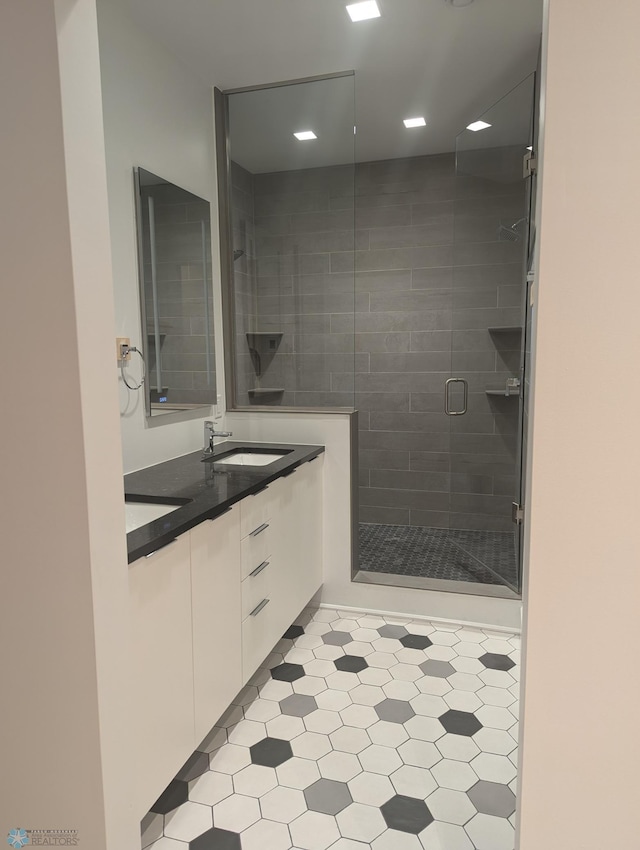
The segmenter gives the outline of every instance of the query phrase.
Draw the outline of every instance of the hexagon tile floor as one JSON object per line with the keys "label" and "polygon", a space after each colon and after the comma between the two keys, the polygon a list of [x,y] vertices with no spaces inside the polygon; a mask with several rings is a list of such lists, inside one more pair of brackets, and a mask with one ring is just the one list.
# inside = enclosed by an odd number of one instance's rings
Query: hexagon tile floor
{"label": "hexagon tile floor", "polygon": [[503,633],[324,609],[307,610],[290,629],[142,822],[142,846],[154,850],[419,850],[513,850],[516,768],[519,638]]}

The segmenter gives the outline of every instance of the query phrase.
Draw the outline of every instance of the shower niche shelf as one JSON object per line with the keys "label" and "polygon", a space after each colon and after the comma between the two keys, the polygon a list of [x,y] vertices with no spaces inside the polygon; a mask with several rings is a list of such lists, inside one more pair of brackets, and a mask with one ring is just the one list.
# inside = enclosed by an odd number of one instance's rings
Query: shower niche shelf
{"label": "shower niche shelf", "polygon": [[488,389],[484,391],[487,396],[507,398],[519,398],[519,392],[513,393],[507,393],[503,390],[497,389]]}
{"label": "shower niche shelf", "polygon": [[280,345],[283,336],[283,332],[246,332],[247,343],[253,367],[257,377],[261,377],[271,362]]}
{"label": "shower niche shelf", "polygon": [[267,404],[279,401],[284,394],[285,390],[284,388],[278,388],[263,387],[250,389],[247,392],[251,403],[260,404]]}
{"label": "shower niche shelf", "polygon": [[512,334],[519,333],[521,334],[523,330],[523,326],[496,326],[488,328],[489,333],[494,334]]}

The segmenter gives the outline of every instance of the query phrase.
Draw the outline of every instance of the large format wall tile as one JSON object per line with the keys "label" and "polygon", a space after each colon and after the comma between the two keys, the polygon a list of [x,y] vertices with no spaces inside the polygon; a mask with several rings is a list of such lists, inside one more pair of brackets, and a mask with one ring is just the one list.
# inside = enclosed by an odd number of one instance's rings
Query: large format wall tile
{"label": "large format wall tile", "polygon": [[[282,401],[300,406],[354,405],[360,410],[360,480],[363,485],[362,518],[369,522],[442,523],[432,512],[449,511],[461,528],[476,528],[483,515],[506,531],[509,521],[505,506],[514,480],[518,400],[486,395],[485,389],[503,389],[507,378],[519,374],[521,333],[494,335],[488,328],[520,325],[523,299],[522,243],[499,241],[499,225],[510,227],[524,215],[524,184],[456,174],[454,155],[446,154],[309,170],[252,175],[235,168],[234,183],[241,215],[237,225],[253,247],[235,275],[240,291],[238,347],[245,345],[244,330],[282,331],[282,341],[266,373],[258,380],[247,357],[242,358],[245,385],[281,386],[285,391]],[[444,416],[444,383],[453,374],[469,381],[468,414],[453,420]],[[434,505],[411,502],[414,491],[434,495]],[[487,497],[482,502],[454,503],[451,496]],[[445,473],[448,505],[443,507],[442,490]],[[487,158],[500,166],[501,152]]]}

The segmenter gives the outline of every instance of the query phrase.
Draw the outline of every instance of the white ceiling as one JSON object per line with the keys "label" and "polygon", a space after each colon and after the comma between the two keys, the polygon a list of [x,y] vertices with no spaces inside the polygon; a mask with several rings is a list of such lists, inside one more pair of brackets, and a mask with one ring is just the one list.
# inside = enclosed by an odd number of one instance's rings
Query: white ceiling
{"label": "white ceiling", "polygon": [[[173,52],[205,82],[222,90],[355,70],[356,134],[356,158],[363,161],[454,151],[456,135],[535,69],[542,23],[542,0],[476,0],[468,7],[456,8],[441,0],[378,0],[382,17],[353,25],[340,0],[125,0],[139,23]],[[291,86],[274,93],[257,93],[236,98],[236,123],[251,126],[257,112],[262,118],[259,144],[247,145],[238,161],[255,172],[349,161],[353,147],[350,79],[342,78],[307,89]],[[318,141],[298,143],[290,134],[299,129],[317,129]],[[405,130],[401,119],[424,114],[427,127]],[[326,108],[332,104],[338,117],[329,122]]]}

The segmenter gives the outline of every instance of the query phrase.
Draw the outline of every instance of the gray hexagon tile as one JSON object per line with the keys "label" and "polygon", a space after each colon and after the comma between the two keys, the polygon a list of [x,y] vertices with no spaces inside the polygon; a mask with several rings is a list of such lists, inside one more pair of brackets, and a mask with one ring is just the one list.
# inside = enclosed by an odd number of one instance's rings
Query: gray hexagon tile
{"label": "gray hexagon tile", "polygon": [[515,795],[508,786],[484,780],[480,780],[467,791],[468,796],[478,812],[504,818],[510,817],[515,812]]}
{"label": "gray hexagon tile", "polygon": [[351,804],[353,800],[347,784],[343,782],[323,778],[310,785],[304,792],[307,808],[312,811],[320,812],[331,815],[336,815]]}
{"label": "gray hexagon tile", "polygon": [[482,728],[482,725],[475,715],[471,713],[453,709],[449,709],[439,717],[440,722],[448,733],[467,736],[472,736]]}
{"label": "gray hexagon tile", "polygon": [[423,831],[434,819],[426,803],[422,800],[402,795],[396,795],[380,807],[381,812],[388,828],[416,835]]}
{"label": "gray hexagon tile", "polygon": [[386,698],[373,707],[381,720],[389,722],[402,724],[414,716],[416,713],[409,702],[390,698]]}
{"label": "gray hexagon tile", "polygon": [[190,850],[241,850],[240,835],[236,833],[214,827],[199,836],[188,844]]}
{"label": "gray hexagon tile", "polygon": [[289,741],[285,740],[267,737],[250,747],[250,751],[252,763],[258,765],[275,768],[292,757],[293,753]]}
{"label": "gray hexagon tile", "polygon": [[325,633],[322,637],[323,641],[326,645],[343,646],[352,641],[352,637],[348,632],[338,631],[333,631]]}
{"label": "gray hexagon tile", "polygon": [[400,639],[404,637],[408,634],[407,629],[403,626],[390,624],[386,624],[377,630],[380,636],[384,638],[389,638]]}
{"label": "gray hexagon tile", "polygon": [[479,661],[487,668],[502,671],[508,671],[515,667],[515,662],[507,655],[495,653],[486,653],[479,657]]}
{"label": "gray hexagon tile", "polygon": [[519,641],[507,634],[445,624],[325,609],[306,609],[289,629],[160,798],[143,822],[145,850],[175,846],[196,850],[377,850],[512,850],[514,837],[519,661]]}
{"label": "gray hexagon tile", "polygon": [[419,665],[422,672],[425,676],[429,676],[442,678],[446,678],[456,672],[456,668],[449,662],[444,661],[440,661],[433,659],[425,660]]}
{"label": "gray hexagon tile", "polygon": [[404,647],[419,650],[424,650],[433,645],[433,642],[428,636],[413,634],[410,633],[398,638]]}
{"label": "gray hexagon tile", "polygon": [[188,800],[188,794],[189,790],[187,781],[173,780],[158,799],[153,805],[150,810],[152,813],[164,815],[169,813]]}
{"label": "gray hexagon tile", "polygon": [[334,664],[337,670],[355,673],[359,673],[368,667],[368,664],[363,656],[355,656],[347,654],[335,660]]}
{"label": "gray hexagon tile", "polygon": [[293,694],[280,701],[280,710],[282,714],[299,717],[303,717],[317,709],[318,705],[314,697],[303,694]]}
{"label": "gray hexagon tile", "polygon": [[271,670],[271,675],[273,679],[288,682],[292,682],[303,677],[305,675],[305,671],[303,665],[285,662],[284,662]]}

